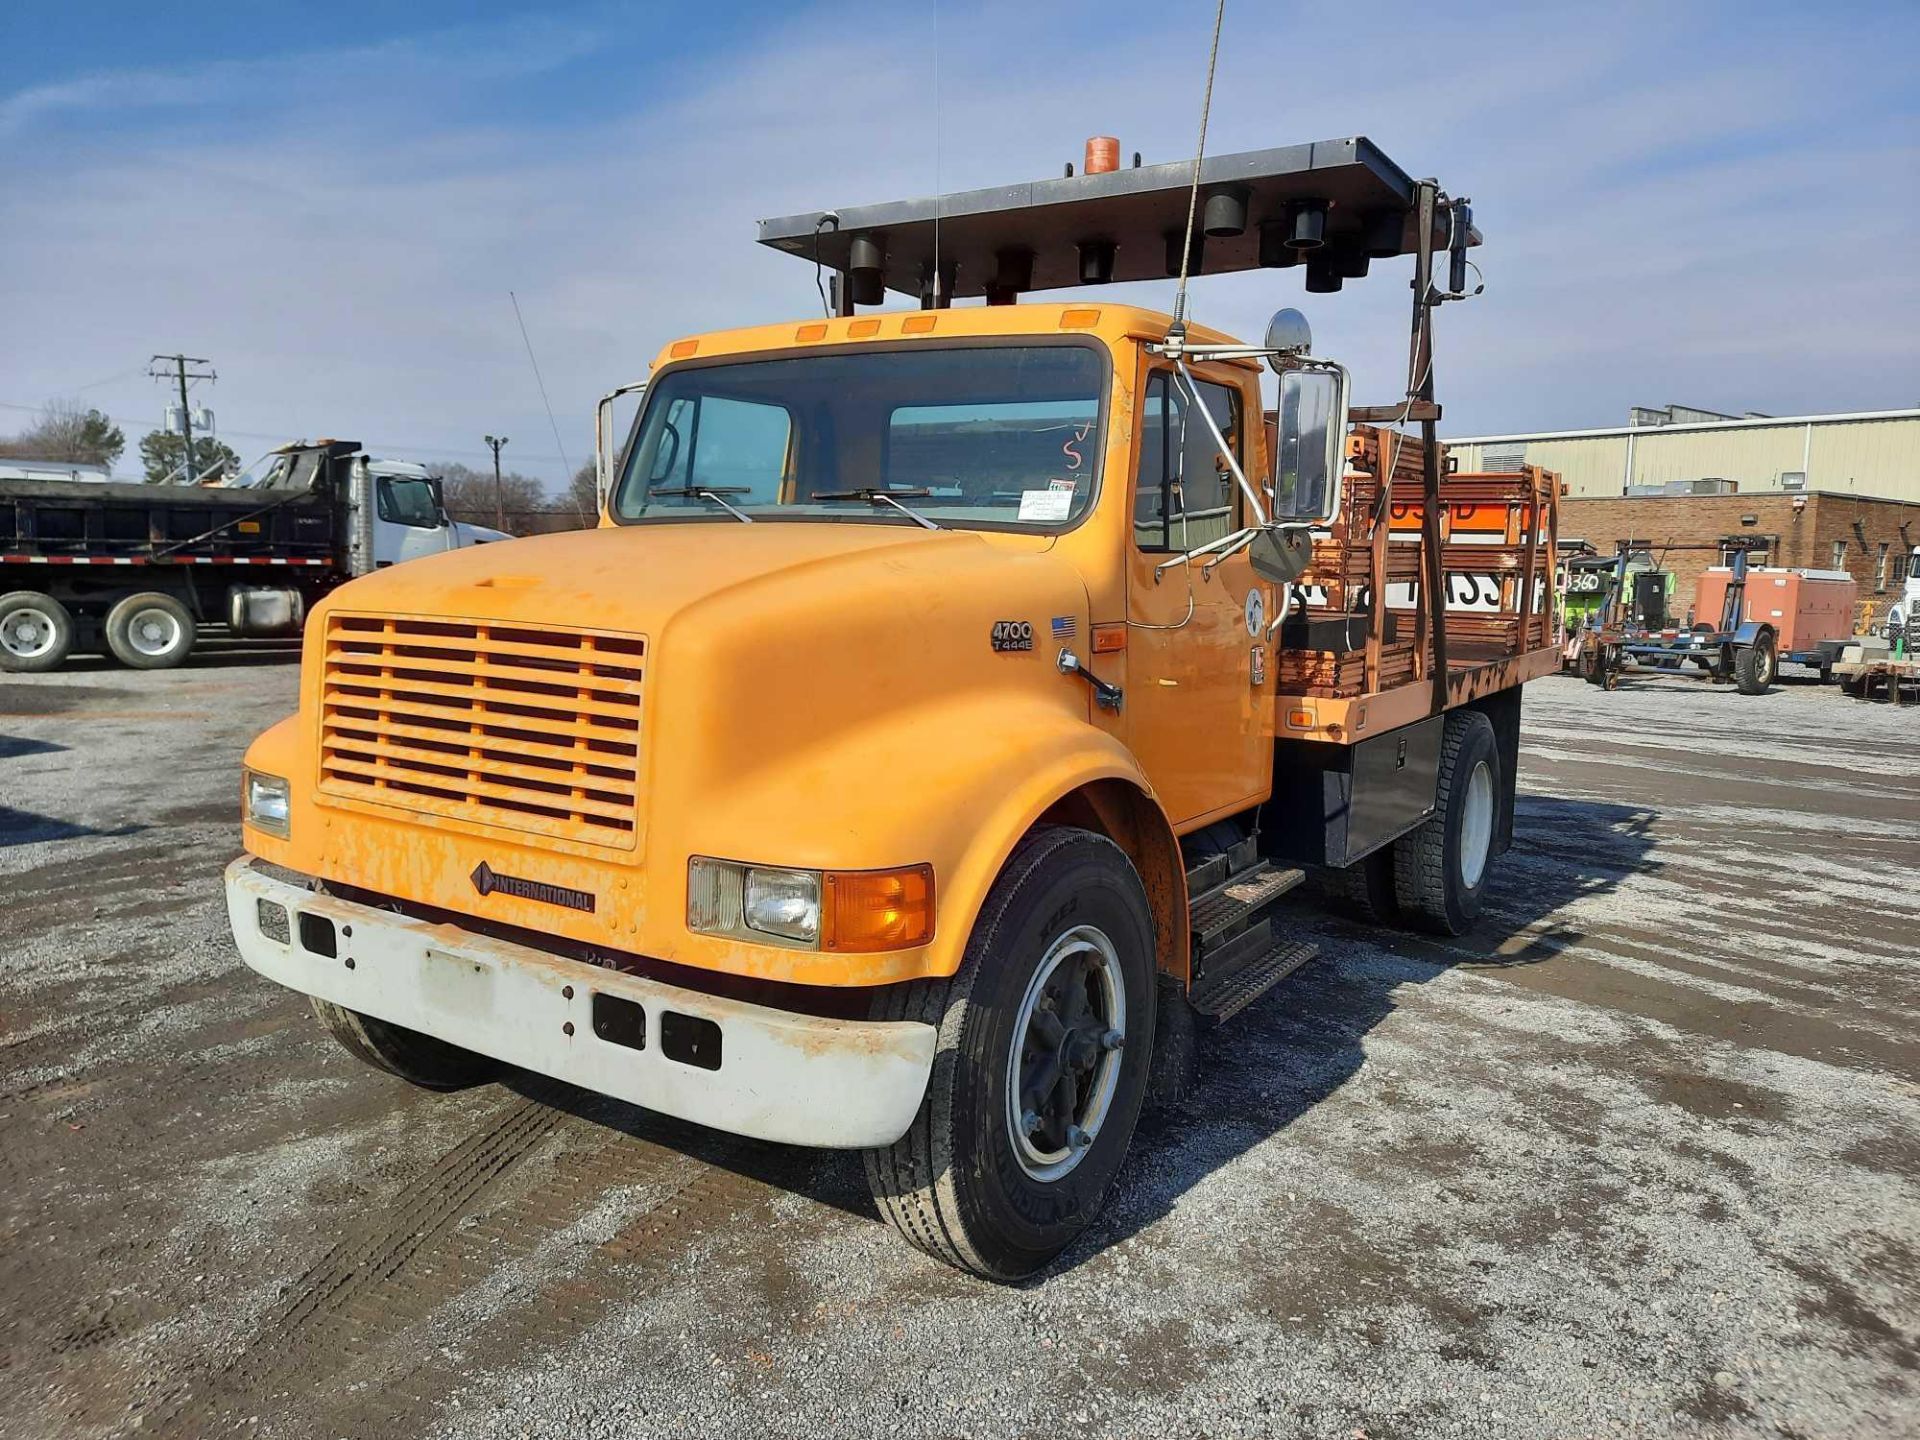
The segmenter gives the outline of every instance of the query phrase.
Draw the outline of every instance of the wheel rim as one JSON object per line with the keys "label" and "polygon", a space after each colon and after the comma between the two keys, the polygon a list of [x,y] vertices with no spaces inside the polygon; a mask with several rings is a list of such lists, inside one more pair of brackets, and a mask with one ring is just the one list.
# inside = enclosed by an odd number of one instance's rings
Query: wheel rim
{"label": "wheel rim", "polygon": [[134,613],[130,619],[126,633],[128,644],[138,653],[151,657],[167,654],[178,644],[182,633],[178,618],[160,607],[146,607]]}
{"label": "wheel rim", "polygon": [[1056,1181],[1072,1171],[1090,1150],[1108,1116],[1118,1086],[1126,1028],[1125,987],[1118,953],[1109,937],[1094,926],[1078,926],[1055,939],[1036,968],[1016,1017],[1007,1078],[1007,1122],[1016,1158],[1027,1175],[1042,1182]]}
{"label": "wheel rim", "polygon": [[1758,652],[1757,674],[1762,683],[1770,682],[1773,675],[1775,660],[1774,654],[1770,649],[1763,647]]}
{"label": "wheel rim", "polygon": [[1477,888],[1484,873],[1489,856],[1493,829],[1494,802],[1492,774],[1484,759],[1476,764],[1469,777],[1465,792],[1459,846],[1461,880],[1468,889]]}
{"label": "wheel rim", "polygon": [[57,642],[58,628],[54,618],[50,613],[35,607],[20,607],[0,618],[0,646],[16,658],[26,660],[39,658],[51,652]]}

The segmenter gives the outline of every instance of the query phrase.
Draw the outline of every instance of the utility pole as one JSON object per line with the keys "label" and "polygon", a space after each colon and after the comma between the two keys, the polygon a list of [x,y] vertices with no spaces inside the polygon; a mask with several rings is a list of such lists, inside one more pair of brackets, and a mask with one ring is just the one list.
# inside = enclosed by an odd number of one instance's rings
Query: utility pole
{"label": "utility pole", "polygon": [[488,434],[483,440],[491,447],[493,456],[496,502],[496,528],[504,531],[505,527],[500,454],[500,449],[510,442],[507,436],[497,437]]}
{"label": "utility pole", "polygon": [[[191,483],[194,478],[194,454],[192,446],[192,416],[188,401],[188,381],[193,380],[217,380],[217,375],[211,368],[211,361],[203,357],[188,357],[182,354],[155,355],[150,358],[149,375],[160,379],[177,378],[184,441],[183,483]],[[202,371],[189,371],[189,365],[210,367]]]}

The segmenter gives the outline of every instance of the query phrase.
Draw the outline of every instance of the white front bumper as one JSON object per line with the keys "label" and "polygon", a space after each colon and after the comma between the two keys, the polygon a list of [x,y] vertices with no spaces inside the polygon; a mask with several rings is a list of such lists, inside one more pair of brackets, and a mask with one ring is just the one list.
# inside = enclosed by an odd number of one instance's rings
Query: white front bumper
{"label": "white front bumper", "polygon": [[[548,954],[533,948],[327,896],[272,876],[243,855],[225,871],[229,918],[241,956],[252,969],[290,988],[491,1057],[647,1108],[743,1136],[821,1147],[858,1148],[887,1145],[904,1133],[919,1107],[930,1072],[937,1032],[926,1024],[828,1019],[726,999]],[[594,994],[634,1002],[644,1011],[644,1043],[641,1049],[599,1038],[594,1024]],[[718,1025],[718,1055],[706,1044],[698,1057],[718,1068],[668,1057],[662,1050],[662,1022],[671,1014]],[[334,957],[306,948],[299,916],[332,922]],[[289,940],[283,943],[261,929],[260,900],[285,907]]]}

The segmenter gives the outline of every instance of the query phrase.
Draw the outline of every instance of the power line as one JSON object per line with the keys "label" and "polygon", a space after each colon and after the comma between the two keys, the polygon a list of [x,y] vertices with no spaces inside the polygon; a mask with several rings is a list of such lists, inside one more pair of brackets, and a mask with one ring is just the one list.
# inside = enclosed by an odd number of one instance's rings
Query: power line
{"label": "power line", "polygon": [[[572,477],[572,467],[566,456],[559,430],[530,341],[515,293],[510,290],[509,295],[541,397],[549,419],[550,425],[570,481]],[[496,449],[495,456],[497,470],[498,458]]]}

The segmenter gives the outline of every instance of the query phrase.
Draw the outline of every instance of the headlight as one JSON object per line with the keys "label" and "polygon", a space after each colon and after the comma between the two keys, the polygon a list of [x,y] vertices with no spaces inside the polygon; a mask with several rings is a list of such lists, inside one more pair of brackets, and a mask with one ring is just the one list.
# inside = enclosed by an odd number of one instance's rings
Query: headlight
{"label": "headlight", "polygon": [[853,952],[895,950],[923,944],[931,939],[935,922],[932,867],[920,864],[895,870],[830,872],[754,866],[697,856],[689,860],[687,922],[689,930],[814,950]]}
{"label": "headlight", "polygon": [[248,770],[244,774],[244,816],[248,823],[263,831],[282,837],[289,836],[290,818],[290,794],[288,782],[282,778]]}
{"label": "headlight", "polygon": [[746,925],[752,929],[811,944],[818,941],[820,926],[820,874],[814,872],[751,867],[745,872],[743,916]]}

